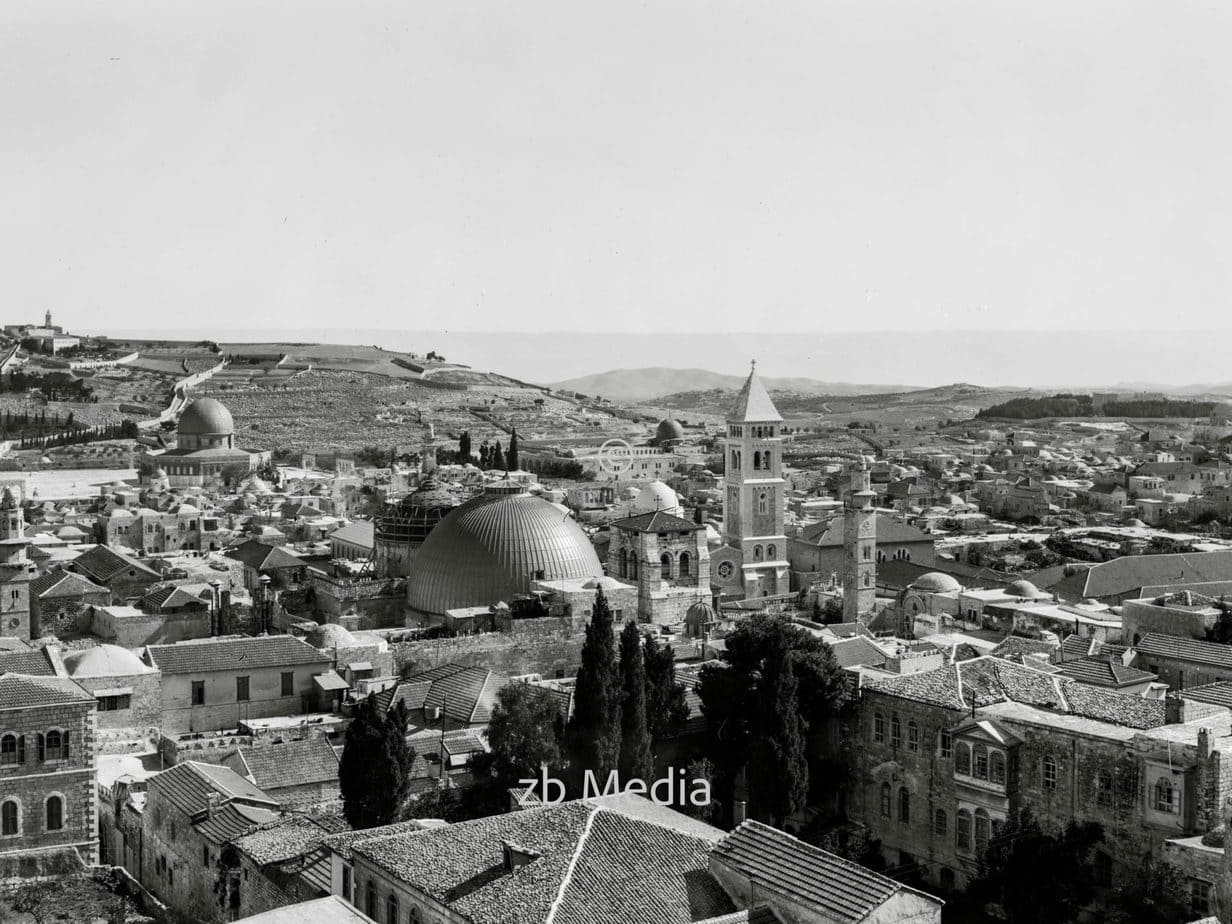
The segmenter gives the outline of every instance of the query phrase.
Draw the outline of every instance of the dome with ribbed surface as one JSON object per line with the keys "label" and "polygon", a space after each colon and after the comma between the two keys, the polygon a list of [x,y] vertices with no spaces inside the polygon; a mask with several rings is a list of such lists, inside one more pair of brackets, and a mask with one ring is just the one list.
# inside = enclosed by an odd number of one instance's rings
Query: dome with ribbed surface
{"label": "dome with ribbed surface", "polygon": [[213,398],[203,397],[192,402],[183,412],[178,420],[177,431],[179,435],[229,435],[234,433],[234,423],[231,413],[222,403]]}
{"label": "dome with ribbed surface", "polygon": [[409,581],[408,601],[411,608],[421,613],[440,614],[451,608],[488,605],[528,592],[532,581],[599,577],[604,573],[590,541],[579,526],[548,501],[523,493],[502,493],[490,491],[455,508],[431,532],[419,550]]}

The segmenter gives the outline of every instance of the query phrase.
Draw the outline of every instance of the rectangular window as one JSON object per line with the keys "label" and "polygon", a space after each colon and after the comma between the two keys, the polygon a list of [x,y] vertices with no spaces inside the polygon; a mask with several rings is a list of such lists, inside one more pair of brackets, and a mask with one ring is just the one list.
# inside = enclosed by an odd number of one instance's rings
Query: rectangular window
{"label": "rectangular window", "polygon": [[1057,786],[1057,766],[1054,760],[1048,758],[1044,760],[1042,775],[1042,783],[1044,789],[1055,790]]}
{"label": "rectangular window", "polygon": [[290,671],[285,671],[281,673],[281,695],[284,697],[292,696],[294,693],[294,673]]}
{"label": "rectangular window", "polygon": [[353,903],[354,897],[352,889],[352,871],[350,865],[343,865],[342,870],[342,896],[349,902]]}
{"label": "rectangular window", "polygon": [[192,705],[203,705],[205,702],[205,682],[202,680],[192,681],[192,696],[191,701]]}
{"label": "rectangular window", "polygon": [[131,704],[131,695],[122,695],[104,696],[99,698],[98,703],[98,707],[99,711],[117,711],[130,709]]}
{"label": "rectangular window", "polygon": [[940,757],[947,759],[953,757],[953,740],[951,734],[948,730],[941,730],[939,737],[939,747]]}
{"label": "rectangular window", "polygon": [[210,854],[208,845],[203,845],[202,850],[202,856],[203,868],[209,868],[210,864]]}
{"label": "rectangular window", "polygon": [[1210,914],[1211,902],[1212,883],[1192,877],[1189,881],[1189,894],[1190,910],[1192,914],[1202,916]]}
{"label": "rectangular window", "polygon": [[236,697],[237,701],[242,702],[249,700],[249,676],[241,676],[236,678]]}
{"label": "rectangular window", "polygon": [[880,712],[874,713],[873,730],[873,739],[877,742],[882,742],[885,738],[885,722],[884,717]]}

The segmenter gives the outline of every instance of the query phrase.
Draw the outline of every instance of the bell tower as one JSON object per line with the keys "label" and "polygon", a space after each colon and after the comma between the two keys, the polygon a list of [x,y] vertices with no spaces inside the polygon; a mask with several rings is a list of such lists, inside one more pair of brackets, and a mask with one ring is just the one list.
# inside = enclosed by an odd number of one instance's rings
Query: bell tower
{"label": "bell tower", "polygon": [[866,462],[862,459],[849,469],[848,487],[844,495],[844,541],[845,553],[843,583],[843,621],[856,623],[860,616],[871,613],[875,605],[876,565],[876,516],[873,506],[874,494],[871,490],[870,474]]}
{"label": "bell tower", "polygon": [[745,599],[789,593],[789,570],[784,526],[785,482],[782,476],[782,419],[756,372],[755,361],[726,422],[725,457],[724,534],[725,545],[740,552],[743,591]]}
{"label": "bell tower", "polygon": [[28,641],[31,637],[30,604],[30,583],[33,566],[28,560],[26,554],[29,542],[24,533],[24,520],[21,508],[10,488],[6,487],[0,497],[0,637],[16,637]]}

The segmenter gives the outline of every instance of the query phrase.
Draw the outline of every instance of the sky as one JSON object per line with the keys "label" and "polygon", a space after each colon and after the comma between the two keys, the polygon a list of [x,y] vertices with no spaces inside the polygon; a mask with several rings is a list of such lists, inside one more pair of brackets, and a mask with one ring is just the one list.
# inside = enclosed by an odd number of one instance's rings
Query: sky
{"label": "sky", "polygon": [[[1227,168],[1232,132],[1232,5],[1184,0],[937,0],[593,3],[570,1],[427,3],[402,0],[213,0],[202,2],[8,0],[0,6],[0,293],[8,320],[38,317],[48,307],[67,328],[237,331],[251,328],[624,334],[959,331],[1132,331],[1232,329],[1232,172]],[[615,354],[595,357],[587,372],[635,364]],[[1158,374],[1193,378],[1179,353]]]}

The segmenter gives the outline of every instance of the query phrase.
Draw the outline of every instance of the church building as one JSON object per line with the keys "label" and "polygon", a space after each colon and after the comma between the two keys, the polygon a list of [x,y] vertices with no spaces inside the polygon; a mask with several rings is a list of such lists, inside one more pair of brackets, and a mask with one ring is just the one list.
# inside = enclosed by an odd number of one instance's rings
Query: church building
{"label": "church building", "polygon": [[0,637],[18,638],[27,641],[31,639],[30,594],[30,583],[36,572],[36,565],[26,557],[30,541],[25,535],[25,525],[22,509],[10,488],[6,487],[0,497],[0,586]]}
{"label": "church building", "polygon": [[753,366],[726,421],[723,536],[724,545],[711,554],[712,583],[727,597],[749,599],[788,594],[790,590],[784,518],[786,482],[782,476],[782,419]]}

